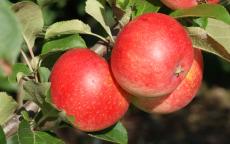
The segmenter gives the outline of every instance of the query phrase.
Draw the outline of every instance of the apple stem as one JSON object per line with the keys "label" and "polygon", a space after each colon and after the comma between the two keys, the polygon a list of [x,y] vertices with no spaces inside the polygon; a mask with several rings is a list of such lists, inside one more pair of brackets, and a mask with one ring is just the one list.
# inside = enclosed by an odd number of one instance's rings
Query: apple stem
{"label": "apple stem", "polygon": [[200,4],[207,3],[207,0],[197,0],[197,3]]}

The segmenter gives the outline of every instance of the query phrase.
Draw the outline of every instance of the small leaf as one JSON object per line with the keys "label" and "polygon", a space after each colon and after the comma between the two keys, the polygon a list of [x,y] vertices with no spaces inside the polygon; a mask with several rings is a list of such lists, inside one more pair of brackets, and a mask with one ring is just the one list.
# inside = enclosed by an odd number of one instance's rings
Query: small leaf
{"label": "small leaf", "polygon": [[90,26],[86,24],[79,20],[75,19],[76,20],[73,20],[57,22],[48,27],[47,32],[46,30],[45,38],[47,39],[52,37],[61,35],[66,34],[79,34],[77,33],[86,34],[92,34],[91,31],[91,30]]}
{"label": "small leaf", "polygon": [[14,64],[12,69],[12,73],[8,78],[10,82],[16,82],[17,78],[17,74],[20,72],[24,74],[24,75],[28,75],[30,72],[30,71],[27,65],[26,65],[22,63],[18,63]]}
{"label": "small leaf", "polygon": [[43,19],[42,12],[39,6],[32,2],[28,1],[22,1],[24,2],[19,2],[13,5],[12,8],[15,11],[16,15],[20,22],[22,26],[22,32],[25,40],[29,48],[32,48],[34,45],[35,40],[37,36],[42,30],[44,23]]}
{"label": "small leaf", "polygon": [[116,0],[116,5],[117,7],[123,9],[124,11],[129,3],[129,0]]}
{"label": "small leaf", "polygon": [[79,35],[79,34],[74,34],[76,35],[73,35],[62,38],[50,41],[44,44],[42,48],[42,52],[40,53],[44,54],[47,53],[51,51],[63,50],[63,51],[68,49],[77,47],[82,48],[87,47],[84,40]]}
{"label": "small leaf", "polygon": [[4,124],[14,112],[16,110],[17,106],[17,104],[14,99],[10,96],[3,92],[0,92],[0,125]]}
{"label": "small leaf", "polygon": [[208,22],[208,18],[204,17],[200,17],[202,18],[193,19],[195,20],[192,20],[202,28],[205,28],[207,26]]}
{"label": "small leaf", "polygon": [[24,95],[24,99],[32,100],[38,104],[38,105],[42,105],[44,103],[45,99],[48,94],[50,86],[50,83],[47,82],[43,83],[37,83],[33,81],[28,81],[23,85]]}
{"label": "small leaf", "polygon": [[0,127],[0,144],[6,144],[6,141],[5,134],[1,126]]}
{"label": "small leaf", "polygon": [[30,127],[30,125],[27,121],[23,120],[20,124],[17,132],[14,136],[7,140],[7,144],[64,144],[64,142],[63,141],[52,136],[45,132],[36,131],[32,131]]}
{"label": "small leaf", "polygon": [[213,18],[224,21],[225,23],[230,24],[230,16],[228,12],[223,6],[214,4],[203,4],[187,9],[183,9],[177,10],[170,14],[171,16],[175,18],[192,17],[208,17]]}
{"label": "small leaf", "polygon": [[47,82],[48,82],[50,74],[50,70],[48,68],[44,67],[39,67],[38,71],[40,80],[42,83]]}
{"label": "small leaf", "polygon": [[102,131],[101,132],[89,133],[90,136],[100,139],[116,143],[121,144],[126,144],[128,143],[128,139],[127,132],[125,128],[122,124],[123,123],[119,122],[117,124],[112,127]]}
{"label": "small leaf", "polygon": [[27,111],[23,110],[22,112],[21,110],[21,114],[24,120],[25,119],[27,121],[31,121],[30,117]]}
{"label": "small leaf", "polygon": [[[227,47],[225,47],[217,42],[217,41],[210,36],[208,34],[204,29],[197,27],[189,27],[188,30],[189,33],[193,43],[193,47],[201,49],[205,51],[216,55],[228,61],[230,61],[230,53],[229,46]],[[225,35],[226,37],[228,36],[226,35]],[[223,34],[222,36],[224,36]]]}
{"label": "small leaf", "polygon": [[105,12],[104,7],[101,3],[96,0],[87,0],[86,3],[85,11],[101,24],[101,25],[105,30],[110,37],[111,38],[113,39],[111,31],[109,27],[106,23],[104,17],[105,14],[103,13]]}
{"label": "small leaf", "polygon": [[157,12],[160,8],[161,7],[156,6],[152,3],[146,0],[134,0],[132,1],[134,8],[135,6],[135,11],[133,12],[132,17],[134,18],[141,15],[145,13],[153,12]]}
{"label": "small leaf", "polygon": [[9,6],[5,0],[1,0],[0,3],[0,58],[2,58],[6,60],[10,63],[13,64],[17,59],[17,57],[20,51],[21,45],[23,41],[21,33],[21,28],[14,14],[9,7]]}

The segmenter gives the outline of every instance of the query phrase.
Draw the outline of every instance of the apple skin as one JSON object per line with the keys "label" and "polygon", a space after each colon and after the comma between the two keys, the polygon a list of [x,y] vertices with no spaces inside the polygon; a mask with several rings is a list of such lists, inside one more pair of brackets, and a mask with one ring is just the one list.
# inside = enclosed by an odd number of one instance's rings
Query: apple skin
{"label": "apple skin", "polygon": [[[168,7],[174,10],[179,9],[185,9],[193,7],[198,5],[199,4],[198,0],[161,0],[162,4],[163,3]],[[219,3],[219,0],[207,0],[207,3],[211,4],[215,4]]]}
{"label": "apple skin", "polygon": [[185,78],[177,88],[170,94],[166,96],[154,98],[149,98],[131,97],[131,100],[134,105],[140,109],[146,112],[151,113],[158,113],[162,114],[171,113],[177,111],[181,109],[191,102],[192,100],[195,96],[200,86],[202,81],[203,69],[203,60],[202,55],[200,50],[196,49],[195,50],[195,57],[191,68]]}
{"label": "apple skin", "polygon": [[59,110],[63,110],[70,116],[74,116],[75,120],[75,126],[79,129],[83,131],[99,131],[111,126],[117,122],[126,112],[129,106],[129,102],[126,97],[127,93],[122,90],[115,82],[111,74],[109,66],[106,61],[91,50],[79,48],[70,50],[63,54],[57,61],[54,66],[52,70],[50,81],[51,81],[51,97],[53,102]]}
{"label": "apple skin", "polygon": [[190,68],[191,67],[194,55],[193,49],[191,41],[184,28],[174,19],[164,14],[156,13],[147,13],[128,23],[118,35],[111,55],[111,67],[115,78],[121,87],[132,95],[143,97],[157,97],[171,93],[179,84],[184,78]]}

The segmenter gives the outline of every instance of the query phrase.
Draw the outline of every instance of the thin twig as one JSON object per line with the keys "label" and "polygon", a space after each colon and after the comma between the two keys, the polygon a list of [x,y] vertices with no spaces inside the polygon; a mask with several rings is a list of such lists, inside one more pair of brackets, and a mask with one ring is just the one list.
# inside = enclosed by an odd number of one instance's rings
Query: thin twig
{"label": "thin twig", "polygon": [[22,49],[20,51],[28,66],[31,72],[33,72],[32,66],[31,65],[26,55]]}

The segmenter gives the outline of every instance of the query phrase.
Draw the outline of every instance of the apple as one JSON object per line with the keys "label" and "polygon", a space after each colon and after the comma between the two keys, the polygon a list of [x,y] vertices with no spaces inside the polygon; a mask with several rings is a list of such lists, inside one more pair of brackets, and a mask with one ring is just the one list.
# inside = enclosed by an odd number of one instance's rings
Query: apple
{"label": "apple", "polygon": [[118,35],[111,54],[111,67],[115,78],[121,87],[132,95],[143,97],[156,97],[165,95],[170,93],[179,85],[186,75],[192,64],[194,54],[191,41],[185,29],[173,18],[164,14],[156,13],[148,13],[138,17],[126,25]]}
{"label": "apple", "polygon": [[186,106],[188,104],[189,104],[196,94],[200,86],[202,81],[203,67],[203,62],[202,55],[200,50],[196,49],[195,52],[195,58],[194,58],[192,66],[188,73],[184,79],[180,84],[171,94],[161,97],[153,98],[149,98],[131,97],[132,101],[133,104],[140,109],[146,112],[153,113],[161,113],[161,114],[174,112],[179,110]]}
{"label": "apple", "polygon": [[70,50],[63,54],[57,61],[52,69],[50,81],[51,81],[51,99],[58,109],[65,111],[67,115],[75,117],[74,125],[79,129],[83,131],[99,131],[111,126],[117,122],[126,112],[128,108],[129,104],[127,99],[127,95],[117,84],[113,79],[111,74],[110,69],[106,61],[101,57],[92,51],[88,49],[79,48]]}
{"label": "apple", "polygon": [[[206,1],[204,0],[161,0],[161,2],[165,4],[168,7],[174,10],[179,9],[183,9],[190,8],[196,6],[201,3],[206,3]],[[219,3],[219,0],[207,0],[207,3],[211,4],[215,4]]]}

